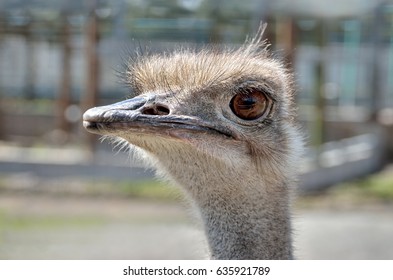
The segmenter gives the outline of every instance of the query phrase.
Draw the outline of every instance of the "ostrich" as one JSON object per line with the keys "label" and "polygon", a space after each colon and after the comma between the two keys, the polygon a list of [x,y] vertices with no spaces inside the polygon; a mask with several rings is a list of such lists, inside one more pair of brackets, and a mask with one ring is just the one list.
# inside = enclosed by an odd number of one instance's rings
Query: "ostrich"
{"label": "ostrich", "polygon": [[302,147],[302,138],[294,119],[296,114],[293,101],[292,76],[282,63],[269,54],[267,43],[263,40],[264,24],[253,39],[248,40],[239,48],[190,50],[182,49],[168,54],[139,56],[126,70],[126,78],[136,97],[115,104],[89,109],[83,116],[84,127],[90,132],[117,138],[131,146],[133,150],[157,169],[157,173],[182,187],[197,209],[202,220],[210,250],[210,257],[214,259],[292,259],[290,210],[291,195],[296,184],[296,170]]}

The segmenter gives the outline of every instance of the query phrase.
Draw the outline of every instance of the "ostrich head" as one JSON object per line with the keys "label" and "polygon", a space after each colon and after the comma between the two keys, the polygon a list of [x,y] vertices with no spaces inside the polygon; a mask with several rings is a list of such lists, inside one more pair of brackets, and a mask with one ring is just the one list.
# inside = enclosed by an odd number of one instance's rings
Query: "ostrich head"
{"label": "ostrich head", "polygon": [[184,189],[199,210],[205,227],[213,258],[291,258],[289,211],[289,193],[293,185],[297,162],[301,148],[301,138],[294,120],[295,114],[293,100],[292,77],[283,64],[270,55],[262,39],[263,27],[256,37],[237,49],[211,50],[181,50],[168,54],[140,57],[126,70],[127,80],[137,97],[114,104],[90,109],[84,115],[84,126],[89,132],[117,137],[130,144],[134,151],[147,159],[159,172]]}

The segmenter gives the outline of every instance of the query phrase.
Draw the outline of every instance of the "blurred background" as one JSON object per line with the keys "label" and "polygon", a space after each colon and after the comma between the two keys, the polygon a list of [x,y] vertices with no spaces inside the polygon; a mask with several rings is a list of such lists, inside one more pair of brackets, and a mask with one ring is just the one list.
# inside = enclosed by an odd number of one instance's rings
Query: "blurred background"
{"label": "blurred background", "polygon": [[202,231],[186,211],[180,191],[153,180],[153,174],[125,153],[115,153],[109,143],[100,142],[99,138],[83,131],[81,116],[87,108],[123,100],[131,93],[119,77],[130,57],[138,51],[162,52],[172,50],[181,45],[199,47],[210,43],[237,46],[256,31],[261,21],[269,23],[265,34],[276,56],[286,61],[295,73],[300,121],[307,137],[308,144],[304,162],[298,164],[302,174],[295,207],[295,247],[299,259],[393,259],[393,1],[389,0],[275,0],[212,1],[204,0],[81,0],[0,0],[0,259],[199,259],[206,255]]}

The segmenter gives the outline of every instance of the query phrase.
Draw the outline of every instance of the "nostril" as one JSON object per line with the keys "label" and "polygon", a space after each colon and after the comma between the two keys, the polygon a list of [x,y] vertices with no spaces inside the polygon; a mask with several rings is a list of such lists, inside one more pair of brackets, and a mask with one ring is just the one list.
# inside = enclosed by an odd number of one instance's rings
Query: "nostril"
{"label": "nostril", "polygon": [[145,108],[146,109],[142,110],[142,114],[149,115],[168,115],[170,112],[169,108],[165,107],[167,106],[160,105],[156,105],[156,106]]}
{"label": "nostril", "polygon": [[166,107],[161,105],[158,105],[156,108],[156,109],[160,116],[161,115],[168,115],[170,112],[169,108]]}

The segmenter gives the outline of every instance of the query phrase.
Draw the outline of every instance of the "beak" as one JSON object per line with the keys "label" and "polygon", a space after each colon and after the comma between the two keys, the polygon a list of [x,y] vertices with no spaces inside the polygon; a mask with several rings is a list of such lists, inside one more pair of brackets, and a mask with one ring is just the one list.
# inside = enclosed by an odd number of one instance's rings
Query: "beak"
{"label": "beak", "polygon": [[[167,104],[160,102],[156,102],[154,97],[138,97],[110,105],[90,109],[85,112],[83,116],[83,124],[87,131],[97,134],[104,135],[114,135],[125,132],[130,133],[157,134],[171,136],[175,136],[177,132],[198,133],[203,132],[207,133],[220,134],[226,137],[234,138],[232,132],[225,127],[219,127],[198,117],[172,113]],[[166,108],[164,111],[162,108]]]}
{"label": "beak", "polygon": [[113,104],[105,106],[97,107],[92,108],[86,111],[83,116],[83,125],[88,132],[99,134],[104,134],[106,133],[99,133],[106,124],[115,123],[132,122],[133,118],[134,120],[138,114],[138,109],[142,107],[146,103],[146,99],[139,97],[127,100]]}

